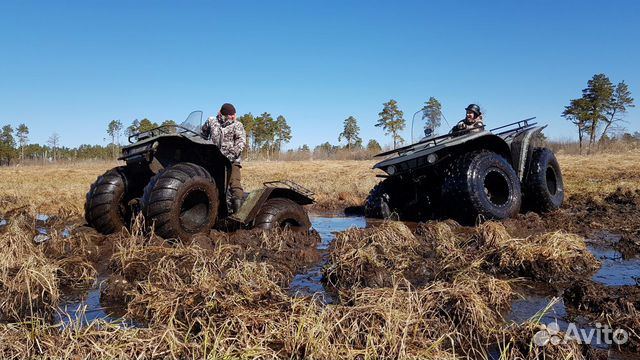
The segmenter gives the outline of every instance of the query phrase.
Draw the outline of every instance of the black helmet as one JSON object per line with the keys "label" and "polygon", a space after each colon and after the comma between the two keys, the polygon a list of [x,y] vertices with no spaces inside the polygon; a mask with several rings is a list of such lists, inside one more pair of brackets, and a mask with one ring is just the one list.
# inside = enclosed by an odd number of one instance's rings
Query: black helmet
{"label": "black helmet", "polygon": [[466,111],[470,111],[476,114],[476,116],[480,116],[481,114],[480,108],[478,105],[474,104],[471,104],[467,106]]}

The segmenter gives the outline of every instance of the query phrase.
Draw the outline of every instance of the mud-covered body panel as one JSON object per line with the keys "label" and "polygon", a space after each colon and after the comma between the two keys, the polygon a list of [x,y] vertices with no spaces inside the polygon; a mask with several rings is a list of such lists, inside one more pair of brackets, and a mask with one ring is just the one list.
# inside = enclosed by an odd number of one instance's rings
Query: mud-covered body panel
{"label": "mud-covered body panel", "polygon": [[308,205],[314,203],[314,199],[305,194],[299,192],[294,189],[278,187],[265,187],[257,190],[253,191],[247,196],[240,209],[237,214],[232,214],[229,218],[244,225],[248,225],[252,224],[262,205],[268,200],[272,198],[285,198],[290,199],[301,205]]}

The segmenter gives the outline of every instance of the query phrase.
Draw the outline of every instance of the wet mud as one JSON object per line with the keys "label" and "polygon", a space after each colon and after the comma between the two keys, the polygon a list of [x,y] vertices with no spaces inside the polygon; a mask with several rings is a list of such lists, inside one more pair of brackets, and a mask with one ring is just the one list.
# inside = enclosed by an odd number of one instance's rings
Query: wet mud
{"label": "wet mud", "polygon": [[509,232],[518,237],[524,237],[539,233],[560,230],[578,234],[587,238],[594,243],[613,247],[627,258],[631,258],[640,253],[640,190],[626,190],[619,189],[600,198],[592,195],[580,194],[574,195],[567,199],[561,209],[548,214],[540,215],[533,213],[522,214],[515,218],[502,221]]}
{"label": "wet mud", "polygon": [[615,329],[624,329],[628,335],[628,341],[619,346],[629,351],[636,353],[640,352],[640,286],[608,286],[589,280],[584,280],[573,285],[565,290],[563,297],[568,310],[568,318],[575,320],[585,319],[591,323],[600,324],[606,324]]}
{"label": "wet mud", "polygon": [[[626,330],[632,335],[623,352],[640,352],[638,342],[640,291],[633,284],[640,268],[636,265],[635,245],[621,247],[634,241],[639,192],[616,191],[600,200],[570,199],[566,208],[549,215],[525,214],[516,219],[486,223],[474,228],[461,226],[452,221],[417,224],[370,222],[361,217],[329,217],[316,214],[312,219],[316,231],[310,233],[246,231],[227,233],[216,231],[196,237],[188,244],[171,244],[157,238],[126,234],[104,236],[82,225],[76,215],[32,216],[27,209],[0,215],[0,233],[19,231],[29,242],[28,251],[41,254],[46,261],[32,266],[50,270],[59,294],[39,287],[40,299],[28,299],[28,289],[1,289],[16,302],[13,314],[0,314],[3,322],[27,318],[36,306],[37,314],[64,321],[79,316],[112,320],[122,317],[142,326],[158,326],[174,320],[197,334],[212,317],[226,319],[240,316],[243,322],[259,327],[261,315],[294,312],[287,297],[325,297],[320,303],[340,309],[349,317],[357,316],[360,306],[380,306],[385,297],[401,301],[391,307],[401,309],[400,302],[419,305],[442,331],[465,329],[455,341],[462,345],[471,336],[474,343],[495,344],[496,329],[487,327],[484,323],[505,324],[510,320],[523,323],[516,327],[499,329],[517,356],[534,356],[524,350],[534,328],[525,322],[557,295],[563,299],[545,320],[575,321],[585,327],[606,321]],[[547,355],[579,354],[587,359],[602,355],[592,347],[570,347],[545,351]],[[614,209],[625,209],[626,228]],[[20,266],[7,273],[19,280]],[[561,230],[567,229],[592,238],[586,239]],[[426,305],[427,301],[441,304],[437,309]],[[40,242],[35,240],[39,234],[48,238]]]}

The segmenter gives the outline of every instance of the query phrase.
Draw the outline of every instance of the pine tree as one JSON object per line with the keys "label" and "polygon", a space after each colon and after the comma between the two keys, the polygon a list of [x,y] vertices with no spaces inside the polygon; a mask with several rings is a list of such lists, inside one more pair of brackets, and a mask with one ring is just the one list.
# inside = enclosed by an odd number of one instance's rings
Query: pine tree
{"label": "pine tree", "polygon": [[606,123],[600,138],[601,140],[606,136],[608,136],[608,132],[611,128],[611,126],[623,121],[623,117],[627,112],[627,108],[635,107],[634,102],[627,84],[623,81],[617,84],[609,101],[608,107],[606,111],[606,117],[602,120]]}
{"label": "pine tree", "polygon": [[349,116],[348,118],[344,120],[344,125],[343,132],[339,136],[338,141],[342,141],[343,137],[347,142],[347,146],[346,144],[347,149],[352,149],[353,145],[354,145],[360,141],[361,143],[361,138],[359,137],[359,133],[360,129],[357,123],[357,121],[353,116]]}
{"label": "pine tree", "polygon": [[382,127],[385,132],[385,136],[391,134],[393,139],[393,147],[396,148],[398,144],[402,144],[404,140],[399,133],[401,131],[405,128],[405,122],[402,111],[398,109],[398,103],[392,99],[388,102],[383,104],[383,110],[377,115],[381,116],[375,126]]}
{"label": "pine tree", "polygon": [[284,143],[289,143],[292,137],[291,133],[291,129],[286,120],[284,116],[280,115],[276,119],[274,126],[274,143],[276,151],[281,151],[282,145]]}
{"label": "pine tree", "polygon": [[249,150],[252,146],[250,145],[252,144],[251,140],[253,136],[254,128],[255,124],[255,120],[254,116],[250,113],[241,116],[236,120],[240,121],[243,125],[244,129],[245,129],[246,139],[243,157],[248,160]]}
{"label": "pine tree", "polygon": [[422,118],[425,123],[424,129],[426,130],[431,129],[432,133],[441,125],[442,113],[441,109],[442,107],[441,103],[434,97],[430,97],[422,109],[421,109],[423,113]]}
{"label": "pine tree", "polygon": [[2,159],[6,160],[6,164],[10,165],[11,160],[15,157],[15,140],[13,136],[13,128],[9,125],[4,125],[0,134],[0,166],[2,163]]}
{"label": "pine tree", "polygon": [[381,151],[381,147],[379,143],[374,139],[370,139],[366,147],[367,150],[373,152],[379,152]]}
{"label": "pine tree", "polygon": [[28,141],[29,128],[23,123],[18,126],[18,127],[16,131],[16,135],[18,138],[18,142],[20,146],[20,158],[22,162],[24,159],[24,147],[27,145]]}

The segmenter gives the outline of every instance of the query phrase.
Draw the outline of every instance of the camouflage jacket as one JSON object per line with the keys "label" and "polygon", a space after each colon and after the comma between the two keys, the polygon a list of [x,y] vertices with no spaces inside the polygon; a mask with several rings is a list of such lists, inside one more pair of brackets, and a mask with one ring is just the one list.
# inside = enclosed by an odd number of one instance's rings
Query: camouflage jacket
{"label": "camouflage jacket", "polygon": [[454,132],[464,130],[472,129],[476,128],[480,128],[484,125],[482,116],[481,116],[477,118],[477,120],[473,123],[468,123],[466,118],[458,122],[453,128],[451,132]]}
{"label": "camouflage jacket", "polygon": [[232,162],[240,163],[242,151],[244,150],[246,139],[246,135],[243,124],[236,120],[229,120],[223,116],[218,119],[215,117],[209,117],[208,119],[202,127],[202,132],[205,138],[209,139],[221,150],[222,154],[228,158]]}

